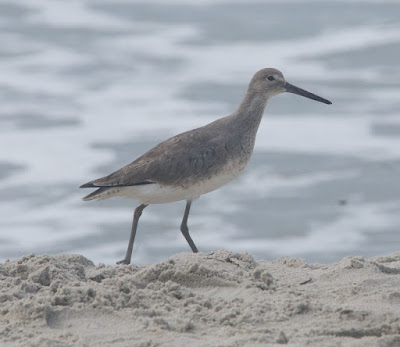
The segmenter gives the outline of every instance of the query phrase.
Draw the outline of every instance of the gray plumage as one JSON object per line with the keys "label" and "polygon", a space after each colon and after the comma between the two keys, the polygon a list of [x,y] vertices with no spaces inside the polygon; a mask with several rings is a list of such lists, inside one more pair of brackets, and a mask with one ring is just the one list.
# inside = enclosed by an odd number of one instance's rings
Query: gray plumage
{"label": "gray plumage", "polygon": [[330,105],[329,101],[292,85],[286,82],[281,72],[275,69],[268,68],[261,70],[255,74],[250,83],[245,97],[239,107],[233,114],[219,119],[202,127],[179,134],[159,144],[137,159],[130,164],[107,176],[86,183],[80,188],[99,188],[95,191],[83,198],[84,200],[103,199],[115,196],[123,196],[137,199],[141,204],[135,213],[131,236],[127,254],[122,263],[129,263],[138,220],[143,209],[150,203],[161,203],[180,200],[187,200],[187,204],[181,230],[193,251],[197,253],[197,249],[190,237],[186,224],[192,200],[197,198],[201,195],[218,188],[238,176],[246,166],[251,156],[254,146],[257,131],[267,102],[270,97],[285,92],[295,93]]}
{"label": "gray plumage", "polygon": [[144,184],[159,183],[165,185],[176,185],[185,186],[195,179],[203,180],[210,177],[240,150],[250,152],[250,148],[245,149],[241,146],[241,142],[234,143],[232,139],[235,135],[231,133],[226,135],[223,129],[225,122],[221,119],[202,127],[182,133],[171,138],[159,144],[131,163],[115,172],[105,177],[89,182],[95,187],[111,187],[130,186],[140,184]]}

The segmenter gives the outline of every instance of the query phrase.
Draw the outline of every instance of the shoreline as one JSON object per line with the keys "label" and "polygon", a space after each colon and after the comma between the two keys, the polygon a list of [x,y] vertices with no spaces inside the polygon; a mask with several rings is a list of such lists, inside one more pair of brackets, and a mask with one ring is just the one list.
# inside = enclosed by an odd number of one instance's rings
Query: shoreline
{"label": "shoreline", "polygon": [[179,253],[157,264],[141,266],[133,265],[106,266],[102,264],[97,266],[81,255],[36,256],[32,254],[0,264],[0,346],[7,346],[185,346],[260,346],[286,344],[290,346],[400,346],[400,253],[368,259],[355,256],[346,257],[332,265],[308,264],[303,260],[295,258],[282,258],[272,261],[255,261],[250,254],[220,250],[207,254]]}

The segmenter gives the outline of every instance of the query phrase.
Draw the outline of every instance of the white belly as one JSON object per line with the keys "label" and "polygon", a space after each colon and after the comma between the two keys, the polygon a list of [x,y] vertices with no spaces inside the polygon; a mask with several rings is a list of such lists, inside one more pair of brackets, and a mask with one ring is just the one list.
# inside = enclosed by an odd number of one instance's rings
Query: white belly
{"label": "white belly", "polygon": [[159,204],[173,202],[183,200],[196,200],[202,195],[215,190],[231,181],[240,175],[247,164],[247,161],[242,161],[241,160],[228,162],[220,172],[214,174],[211,178],[202,180],[195,180],[192,182],[186,181],[186,184],[182,185],[164,185],[156,183],[132,186],[126,186],[116,187],[113,189],[109,189],[96,195],[95,199],[103,200],[113,197],[122,197],[134,199],[138,201],[142,204]]}
{"label": "white belly", "polygon": [[108,190],[103,193],[98,195],[96,198],[101,200],[113,197],[124,197],[137,200],[143,204],[160,204],[183,200],[196,200],[202,195],[217,189],[236,178],[243,170],[246,165],[231,165],[234,163],[229,163],[222,172],[215,175],[208,179],[195,181],[189,185],[189,182],[183,186],[179,185],[162,185],[157,183],[133,186],[120,187]]}
{"label": "white belly", "polygon": [[186,187],[169,185],[165,186],[156,183],[136,186],[120,187],[118,192],[110,195],[135,199],[136,200],[143,204],[160,204],[183,200],[196,200],[202,195],[217,189],[237,177],[239,173],[237,175],[226,173],[211,178],[207,180],[199,181]]}

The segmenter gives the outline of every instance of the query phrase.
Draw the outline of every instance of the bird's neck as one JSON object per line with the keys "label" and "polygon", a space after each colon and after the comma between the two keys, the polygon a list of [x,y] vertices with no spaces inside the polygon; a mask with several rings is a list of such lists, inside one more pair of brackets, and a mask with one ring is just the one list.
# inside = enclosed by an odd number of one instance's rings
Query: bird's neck
{"label": "bird's neck", "polygon": [[241,132],[249,136],[255,136],[262,118],[264,111],[268,98],[264,94],[258,93],[253,93],[248,91],[245,97],[239,107],[234,114],[237,122],[240,126]]}

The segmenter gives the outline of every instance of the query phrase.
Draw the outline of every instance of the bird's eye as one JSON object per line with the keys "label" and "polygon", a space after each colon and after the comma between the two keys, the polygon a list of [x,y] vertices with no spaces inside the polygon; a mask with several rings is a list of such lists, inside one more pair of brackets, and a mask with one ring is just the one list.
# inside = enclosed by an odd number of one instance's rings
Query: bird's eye
{"label": "bird's eye", "polygon": [[267,79],[270,81],[272,81],[276,79],[274,77],[270,75],[271,76],[267,76]]}

